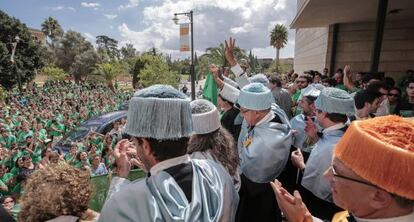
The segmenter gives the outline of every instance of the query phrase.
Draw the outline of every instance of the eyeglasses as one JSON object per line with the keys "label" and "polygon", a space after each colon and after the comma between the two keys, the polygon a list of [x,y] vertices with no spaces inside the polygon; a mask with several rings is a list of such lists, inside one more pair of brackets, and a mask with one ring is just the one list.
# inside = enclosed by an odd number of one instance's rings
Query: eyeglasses
{"label": "eyeglasses", "polygon": [[356,179],[341,175],[338,174],[333,166],[331,166],[333,176],[339,178],[347,180],[358,183],[374,187],[378,187],[370,183]]}
{"label": "eyeglasses", "polygon": [[399,94],[395,94],[389,93],[388,96],[393,97],[400,97],[400,95]]}

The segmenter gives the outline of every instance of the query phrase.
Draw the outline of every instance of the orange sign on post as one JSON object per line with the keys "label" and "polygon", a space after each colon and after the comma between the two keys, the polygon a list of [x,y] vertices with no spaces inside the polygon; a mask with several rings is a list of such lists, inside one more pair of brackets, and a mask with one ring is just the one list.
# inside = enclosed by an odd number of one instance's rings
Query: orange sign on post
{"label": "orange sign on post", "polygon": [[185,24],[180,24],[180,51],[182,52],[186,51],[190,51],[189,36],[189,24],[187,23]]}

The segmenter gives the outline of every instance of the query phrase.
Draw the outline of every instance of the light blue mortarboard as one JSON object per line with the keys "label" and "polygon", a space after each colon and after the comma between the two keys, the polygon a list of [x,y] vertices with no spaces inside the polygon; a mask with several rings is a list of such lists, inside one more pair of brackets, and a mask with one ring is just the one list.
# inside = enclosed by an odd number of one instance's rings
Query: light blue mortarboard
{"label": "light blue mortarboard", "polygon": [[135,92],[129,103],[125,132],[132,136],[146,138],[152,138],[161,140],[166,139],[178,139],[184,137],[190,137],[192,133],[192,123],[190,103],[186,95],[169,85],[154,85]]}
{"label": "light blue mortarboard", "polygon": [[243,87],[240,92],[237,102],[240,106],[246,109],[255,110],[265,110],[270,108],[272,103],[274,103],[274,98],[270,90],[265,86],[261,83],[255,82],[256,83],[251,83]]}
{"label": "light blue mortarboard", "polygon": [[327,87],[323,89],[318,97],[315,102],[315,105],[317,109],[327,113],[333,113],[349,115],[354,113],[354,101],[351,95],[347,92],[341,89],[331,87]]}

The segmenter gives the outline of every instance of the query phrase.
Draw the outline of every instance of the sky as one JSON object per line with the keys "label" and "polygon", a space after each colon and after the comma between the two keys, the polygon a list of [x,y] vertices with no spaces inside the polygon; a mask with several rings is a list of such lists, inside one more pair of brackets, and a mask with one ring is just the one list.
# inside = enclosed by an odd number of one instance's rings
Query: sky
{"label": "sky", "polygon": [[[236,38],[236,44],[247,51],[251,50],[259,58],[275,58],[276,50],[270,46],[270,30],[277,24],[284,24],[289,30],[289,39],[287,44],[280,52],[280,58],[294,57],[294,50],[295,30],[289,29],[290,24],[296,13],[296,0],[95,0],[91,1],[79,0],[0,0],[0,9],[10,15],[19,19],[29,27],[40,29],[41,23],[50,16],[58,20],[65,31],[72,30],[79,32],[88,40],[95,43],[95,36],[106,35],[117,40],[121,46],[131,42],[139,52],[145,51],[153,47],[159,48],[164,53],[171,54],[172,58],[184,58],[189,57],[189,52],[179,52],[179,26],[174,24],[172,20],[174,13],[194,10],[194,46],[198,55],[202,54],[209,47],[215,47],[231,36]],[[189,22],[186,16],[180,16],[180,22]]]}

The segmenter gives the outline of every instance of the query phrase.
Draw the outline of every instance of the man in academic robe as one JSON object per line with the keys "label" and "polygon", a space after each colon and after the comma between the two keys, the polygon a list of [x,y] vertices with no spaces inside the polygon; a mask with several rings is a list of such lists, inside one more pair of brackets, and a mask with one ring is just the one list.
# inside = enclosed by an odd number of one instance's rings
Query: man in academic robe
{"label": "man in academic robe", "polygon": [[336,144],[343,135],[347,127],[348,117],[346,116],[354,113],[354,102],[352,97],[345,91],[337,88],[327,87],[322,90],[315,102],[316,110],[316,118],[319,125],[323,128],[322,135],[318,135],[316,125],[310,119],[306,123],[305,131],[308,135],[310,141],[317,141],[312,150],[306,164],[305,163],[301,151],[297,150],[292,153],[292,163],[303,172],[300,190],[303,194],[304,202],[309,205],[310,212],[323,219],[330,219],[337,212],[341,210],[332,203],[332,193],[328,181],[323,177],[323,173],[328,169],[332,160],[332,153]]}
{"label": "man in academic robe", "polygon": [[[292,143],[292,133],[290,127],[289,121],[285,113],[278,105],[274,103],[274,98],[270,90],[267,85],[269,81],[262,75],[258,75],[254,78],[249,79],[246,72],[237,62],[234,57],[233,51],[235,46],[235,42],[231,37],[228,43],[226,40],[226,58],[231,66],[231,70],[235,75],[237,84],[241,87],[241,91],[221,81],[216,81],[218,85],[220,96],[233,95],[238,93],[237,104],[240,108],[240,112],[243,118],[240,134],[238,140],[238,148],[240,160],[241,177],[240,200],[236,221],[282,221],[281,214],[277,210],[277,203],[271,198],[272,190],[269,182],[278,177],[283,171],[289,159],[290,148]],[[217,75],[217,71],[210,69],[215,77]]]}
{"label": "man in academic robe", "polygon": [[[125,132],[131,136],[132,144],[127,140],[120,141],[114,151],[116,159],[118,177],[113,177],[107,200],[101,212],[99,220],[105,222],[124,221],[234,221],[236,211],[239,198],[233,184],[233,180],[222,166],[210,160],[195,160],[186,155],[187,149],[187,144],[192,132],[191,108],[187,96],[170,86],[162,85],[155,85],[136,92],[130,101]],[[136,164],[148,172],[148,176],[144,179],[131,182],[125,179],[128,175],[131,164]],[[130,155],[136,157],[130,159]]]}
{"label": "man in academic robe", "polygon": [[[347,211],[338,213],[332,218],[332,222],[409,222],[414,221],[414,180],[414,170],[414,145],[414,121],[396,116],[385,116],[364,120],[354,121],[350,126],[335,148],[331,164],[324,174],[325,178],[329,181],[334,203]],[[293,196],[284,189],[279,181],[275,181],[272,185],[279,205],[288,221],[306,221],[321,222],[321,219],[312,216],[303,202],[300,194],[296,191]]]}

